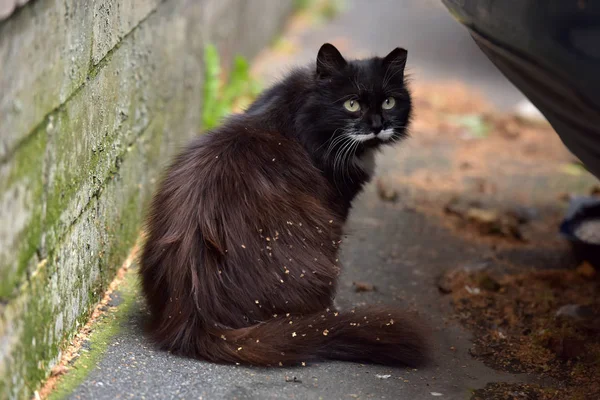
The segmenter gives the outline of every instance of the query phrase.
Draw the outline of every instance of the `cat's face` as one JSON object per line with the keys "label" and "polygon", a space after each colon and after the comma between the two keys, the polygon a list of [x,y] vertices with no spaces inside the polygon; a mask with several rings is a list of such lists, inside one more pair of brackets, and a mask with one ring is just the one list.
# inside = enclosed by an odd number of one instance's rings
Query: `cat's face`
{"label": "cat's face", "polygon": [[358,155],[366,149],[392,143],[406,136],[406,126],[410,118],[411,106],[410,95],[405,85],[404,72],[407,53],[404,49],[397,48],[384,58],[377,57],[364,60],[346,61],[335,47],[329,44],[321,46],[317,59],[316,77],[317,81],[317,92],[310,105],[313,122],[318,128],[313,134],[319,136],[310,138],[319,143],[319,147],[328,149],[326,156],[336,154],[340,151],[347,151]]}

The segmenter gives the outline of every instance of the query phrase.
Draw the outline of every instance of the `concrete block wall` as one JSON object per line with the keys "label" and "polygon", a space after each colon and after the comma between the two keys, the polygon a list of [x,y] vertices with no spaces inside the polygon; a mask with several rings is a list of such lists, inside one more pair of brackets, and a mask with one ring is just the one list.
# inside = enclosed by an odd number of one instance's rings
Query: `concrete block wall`
{"label": "concrete block wall", "polygon": [[33,0],[0,23],[0,398],[28,398],[49,373],[60,354],[60,345],[83,323],[135,241],[143,212],[160,172],[176,149],[192,136],[199,133],[203,82],[203,50],[206,43],[216,44],[225,63],[238,53],[251,58],[275,36],[292,9],[293,0]]}

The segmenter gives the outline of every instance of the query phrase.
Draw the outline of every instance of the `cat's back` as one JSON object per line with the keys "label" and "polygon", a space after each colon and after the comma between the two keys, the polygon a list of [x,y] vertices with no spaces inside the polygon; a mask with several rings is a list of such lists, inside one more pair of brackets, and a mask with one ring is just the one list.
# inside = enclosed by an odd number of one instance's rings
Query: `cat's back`
{"label": "cat's back", "polygon": [[[288,224],[293,222],[296,235],[279,239],[282,250],[284,242],[293,248],[303,246],[305,254],[311,254],[311,261],[322,254],[322,244],[336,241],[339,235],[341,217],[333,199],[332,190],[320,171],[313,165],[308,154],[301,144],[278,133],[266,131],[251,120],[236,116],[218,128],[197,138],[175,159],[155,197],[148,222],[149,242],[145,269],[157,264],[153,260],[168,259],[169,254],[161,252],[164,243],[176,257],[181,254],[180,244],[192,245],[200,241],[211,245],[204,250],[222,254],[229,248],[228,261],[243,264],[249,259],[258,260],[265,245],[260,232],[273,236],[293,228]],[[277,259],[274,251],[272,262],[288,260],[286,251]],[[327,258],[336,258],[334,252]]]}
{"label": "cat's back", "polygon": [[218,208],[228,206],[230,212],[245,208],[271,204],[271,209],[277,204],[290,206],[303,199],[311,198],[311,202],[325,203],[331,198],[330,189],[327,182],[320,172],[312,163],[308,154],[299,142],[263,128],[258,120],[241,115],[231,118],[221,126],[195,139],[177,159],[167,177],[166,187],[170,182],[174,190],[181,190],[183,186],[194,190],[203,204]]}

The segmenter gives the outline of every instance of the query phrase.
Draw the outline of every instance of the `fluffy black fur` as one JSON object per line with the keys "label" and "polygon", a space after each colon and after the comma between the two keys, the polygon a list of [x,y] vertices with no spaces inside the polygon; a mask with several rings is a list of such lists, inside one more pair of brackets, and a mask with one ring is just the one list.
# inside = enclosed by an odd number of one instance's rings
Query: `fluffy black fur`
{"label": "fluffy black fur", "polygon": [[[337,49],[331,44],[324,44],[317,55],[317,66],[294,70],[283,81],[264,92],[246,112],[249,117],[260,118],[267,129],[279,132],[287,137],[298,141],[303,145],[316,167],[321,170],[338,193],[345,217],[354,197],[371,178],[370,174],[352,161],[363,156],[366,152],[378,149],[383,145],[390,145],[406,137],[412,110],[411,98],[405,78],[406,50],[397,47],[384,58],[376,57],[363,60],[346,61]],[[393,136],[386,140],[376,138],[360,143],[353,142],[349,132],[365,136],[373,132],[379,132],[393,128]],[[361,106],[361,111],[353,113],[343,107],[344,102],[352,99],[357,100]],[[397,102],[393,108],[384,111],[382,104],[390,96]]]}
{"label": "fluffy black fur", "polygon": [[417,316],[389,307],[365,307],[345,312],[334,309],[333,300],[339,271],[338,248],[352,199],[372,176],[373,152],[382,145],[394,143],[405,136],[411,108],[410,97],[404,81],[405,50],[397,49],[384,58],[347,62],[332,45],[325,44],[319,52],[316,66],[298,70],[267,91],[243,114],[229,118],[219,127],[195,139],[174,160],[154,198],[148,219],[147,238],[141,259],[142,286],[151,314],[151,334],[160,347],[183,355],[219,362],[237,362],[258,365],[290,365],[321,357],[388,364],[418,365],[428,358],[428,336]]}

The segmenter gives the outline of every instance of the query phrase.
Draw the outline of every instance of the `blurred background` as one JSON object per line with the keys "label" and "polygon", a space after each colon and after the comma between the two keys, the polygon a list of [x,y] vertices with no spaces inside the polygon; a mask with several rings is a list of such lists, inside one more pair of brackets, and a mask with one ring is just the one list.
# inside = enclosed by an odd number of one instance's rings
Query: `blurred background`
{"label": "blurred background", "polygon": [[501,74],[475,44],[467,30],[455,20],[441,1],[431,0],[404,0],[399,3],[392,0],[378,0],[374,2],[354,1],[350,0],[337,5],[343,11],[332,21],[325,26],[314,29],[308,29],[299,36],[298,40],[301,45],[296,56],[299,61],[306,62],[312,59],[324,38],[337,43],[350,54],[365,56],[386,54],[395,47],[403,47],[409,50],[409,72],[415,81],[462,81],[482,93],[490,102],[502,110],[512,110],[525,98]]}

